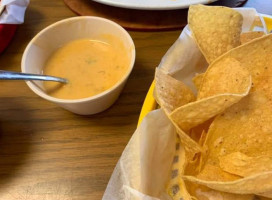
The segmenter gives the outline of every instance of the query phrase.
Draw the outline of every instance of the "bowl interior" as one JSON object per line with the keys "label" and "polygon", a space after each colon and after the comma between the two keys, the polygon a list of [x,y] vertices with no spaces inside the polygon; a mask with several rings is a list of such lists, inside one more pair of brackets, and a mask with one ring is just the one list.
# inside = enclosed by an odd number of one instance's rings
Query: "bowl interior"
{"label": "bowl interior", "polygon": [[[79,39],[89,38],[97,40],[103,40],[103,35],[110,34],[120,39],[123,43],[127,51],[131,61],[129,68],[130,68],[124,78],[128,76],[133,66],[135,57],[135,48],[132,40],[128,33],[120,26],[113,22],[102,18],[96,17],[75,17],[73,18],[67,19],[56,23],[46,28],[36,35],[31,41],[27,47],[24,53],[22,61],[22,71],[26,73],[30,73],[41,74],[44,66],[46,62],[53,52],[54,52],[59,48],[70,41],[74,40]],[[50,98],[51,97],[44,92],[43,83],[40,81],[32,81],[27,83],[33,91],[41,95],[46,95],[42,97]]]}

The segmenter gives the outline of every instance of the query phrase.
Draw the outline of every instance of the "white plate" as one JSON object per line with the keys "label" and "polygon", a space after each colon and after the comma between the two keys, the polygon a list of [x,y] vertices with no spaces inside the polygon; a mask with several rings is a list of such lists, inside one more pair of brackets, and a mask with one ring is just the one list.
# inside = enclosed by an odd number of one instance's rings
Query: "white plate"
{"label": "white plate", "polygon": [[113,6],[118,7],[135,9],[146,10],[171,10],[183,8],[188,8],[190,5],[195,4],[207,4],[218,0],[92,0],[103,4],[104,4]]}

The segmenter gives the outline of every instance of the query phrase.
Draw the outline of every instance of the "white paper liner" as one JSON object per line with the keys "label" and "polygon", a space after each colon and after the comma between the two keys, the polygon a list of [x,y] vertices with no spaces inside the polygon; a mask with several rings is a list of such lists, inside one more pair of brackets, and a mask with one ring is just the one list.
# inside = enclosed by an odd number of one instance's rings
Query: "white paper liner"
{"label": "white paper liner", "polygon": [[2,14],[0,14],[0,24],[20,24],[24,22],[24,17],[25,11],[29,3],[29,0],[1,0],[0,2],[1,6],[4,6],[5,8]]}
{"label": "white paper liner", "polygon": [[126,200],[130,199],[154,200],[165,199],[165,183],[168,179],[175,150],[175,128],[161,109],[150,112],[147,116],[146,116],[141,124],[135,132],[125,149],[113,173],[103,198],[105,200]]}
{"label": "white paper liner", "polygon": [[[146,116],[141,124],[137,129],[130,140],[114,170],[103,197],[103,200],[167,200],[172,199],[165,193],[165,186],[169,177],[170,168],[172,164],[175,147],[175,130],[169,120],[161,110],[156,110],[151,112]],[[203,73],[208,65],[204,58],[200,52],[192,37],[188,26],[186,26],[177,40],[166,53],[159,66],[166,72],[187,84],[192,90],[196,91],[191,79],[198,73]],[[258,14],[255,9],[249,8],[241,8],[235,9],[242,14],[244,19],[242,28],[242,32],[249,31],[255,19]]]}

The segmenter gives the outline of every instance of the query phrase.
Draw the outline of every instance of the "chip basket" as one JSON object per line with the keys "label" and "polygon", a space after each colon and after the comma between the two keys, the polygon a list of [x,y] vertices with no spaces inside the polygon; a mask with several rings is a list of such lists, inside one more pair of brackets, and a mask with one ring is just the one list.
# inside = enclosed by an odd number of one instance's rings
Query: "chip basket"
{"label": "chip basket", "polygon": [[[154,86],[155,88],[155,82],[153,81],[149,89],[144,101],[140,114],[138,121],[138,126],[139,126],[145,116],[151,111],[157,108],[158,105],[153,96]],[[272,16],[268,15],[260,14],[260,16],[262,16],[266,25],[266,27],[269,33],[272,33]],[[258,30],[260,24],[261,22],[259,17],[258,19],[256,19],[251,29],[254,30]]]}

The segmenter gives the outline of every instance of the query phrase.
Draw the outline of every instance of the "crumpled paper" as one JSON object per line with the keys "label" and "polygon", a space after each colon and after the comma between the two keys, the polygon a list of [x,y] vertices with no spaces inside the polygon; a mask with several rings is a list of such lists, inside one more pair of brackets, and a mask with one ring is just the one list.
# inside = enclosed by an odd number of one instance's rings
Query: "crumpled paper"
{"label": "crumpled paper", "polygon": [[[150,112],[144,119],[131,138],[115,168],[104,194],[103,200],[172,200],[166,193],[165,186],[170,176],[171,167],[175,150],[176,132],[173,126],[163,111],[159,109]],[[177,40],[166,53],[159,66],[166,72],[187,84],[192,90],[196,92],[195,87],[192,82],[192,78],[198,73],[203,73],[208,65],[198,48],[192,36],[188,26],[186,26]],[[242,29],[243,32],[250,31],[253,23],[258,14],[255,9],[249,8],[238,8],[237,10],[243,15],[244,19]],[[264,27],[264,32],[268,32]],[[264,23],[261,17],[261,21]]]}
{"label": "crumpled paper", "polygon": [[29,0],[1,0],[0,3],[0,5],[5,7],[5,8],[3,12],[0,16],[0,24],[22,24],[24,21],[24,17],[25,11],[29,3]]}

